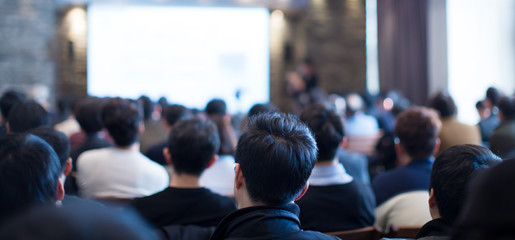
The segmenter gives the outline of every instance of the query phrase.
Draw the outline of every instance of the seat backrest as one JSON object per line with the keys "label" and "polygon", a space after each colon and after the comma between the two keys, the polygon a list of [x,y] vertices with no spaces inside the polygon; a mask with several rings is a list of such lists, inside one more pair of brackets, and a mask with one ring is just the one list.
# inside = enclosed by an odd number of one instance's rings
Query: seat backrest
{"label": "seat backrest", "polygon": [[401,225],[399,226],[391,225],[389,231],[386,235],[386,237],[391,238],[415,238],[415,237],[422,226],[413,226]]}
{"label": "seat backrest", "polygon": [[379,231],[373,226],[368,226],[370,227],[359,228],[361,229],[350,230],[344,231],[332,232],[324,233],[326,234],[336,236],[344,240],[378,240],[382,237],[382,233]]}

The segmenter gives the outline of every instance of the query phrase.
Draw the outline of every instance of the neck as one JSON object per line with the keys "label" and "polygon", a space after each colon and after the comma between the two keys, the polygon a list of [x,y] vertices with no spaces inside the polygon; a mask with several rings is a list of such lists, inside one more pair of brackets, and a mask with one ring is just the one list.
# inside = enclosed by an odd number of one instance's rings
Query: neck
{"label": "neck", "polygon": [[200,188],[199,180],[199,176],[183,173],[178,173],[174,171],[171,178],[170,187],[181,188]]}
{"label": "neck", "polygon": [[132,151],[139,151],[140,145],[138,142],[135,143],[128,146],[122,146],[116,145],[117,150],[118,149]]}
{"label": "neck", "polygon": [[336,157],[332,160],[328,161],[327,160],[317,161],[315,164],[315,166],[320,167],[333,165],[337,165],[338,163],[338,159]]}
{"label": "neck", "polygon": [[235,191],[235,199],[239,210],[240,209],[258,206],[265,206],[268,205],[260,202],[257,202],[251,199],[250,196],[246,190],[242,189],[237,189],[237,191]]}

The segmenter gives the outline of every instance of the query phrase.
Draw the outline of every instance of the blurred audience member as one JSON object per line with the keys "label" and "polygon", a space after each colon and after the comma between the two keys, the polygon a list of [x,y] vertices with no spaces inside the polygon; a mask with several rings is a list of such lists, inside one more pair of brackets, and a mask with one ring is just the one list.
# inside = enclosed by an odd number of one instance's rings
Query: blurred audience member
{"label": "blurred audience member", "polygon": [[502,158],[515,158],[515,97],[504,97],[498,102],[499,112],[498,116],[501,122],[499,126],[495,130],[490,140],[490,147],[493,152],[498,155]]}
{"label": "blurred audience member", "polygon": [[8,115],[8,119],[6,127],[8,133],[19,133],[28,131],[28,130],[42,126],[50,125],[50,118],[47,110],[34,101],[30,100],[29,101],[21,102],[12,107]]}
{"label": "blurred audience member", "polygon": [[78,99],[70,98],[63,98],[58,100],[58,108],[61,116],[61,121],[55,124],[54,128],[59,131],[64,133],[68,137],[69,137],[76,133],[80,132],[81,129],[74,115],[76,106],[77,102],[78,104]]}
{"label": "blurred audience member", "polygon": [[[137,101],[142,105],[143,109],[143,115],[144,131],[140,134],[139,138],[140,146],[140,151],[145,154],[149,147],[162,141],[165,141],[167,136],[167,132],[164,127],[159,121],[160,115],[155,109],[155,105],[149,97],[145,96],[141,96]],[[152,117],[156,112],[158,113],[156,118]]]}
{"label": "blurred audience member", "polygon": [[9,90],[4,93],[0,99],[0,110],[1,114],[0,123],[0,137],[6,135],[7,133],[6,125],[8,118],[8,114],[13,107],[17,104],[24,101],[26,99],[25,95],[19,92],[13,90]]}
{"label": "blurred audience member", "polygon": [[487,146],[489,146],[489,142],[492,135],[500,122],[498,116],[498,110],[497,106],[498,102],[502,96],[501,92],[497,89],[493,87],[488,88],[486,93],[486,97],[483,101],[483,103],[488,110],[490,114],[487,118],[481,120],[478,124],[480,130],[482,141]]}
{"label": "blurred audience member", "polygon": [[371,137],[379,135],[379,128],[377,120],[372,116],[368,115],[364,113],[364,104],[363,100],[360,95],[353,93],[345,96],[346,104],[346,128],[345,130],[348,136],[360,136]]}

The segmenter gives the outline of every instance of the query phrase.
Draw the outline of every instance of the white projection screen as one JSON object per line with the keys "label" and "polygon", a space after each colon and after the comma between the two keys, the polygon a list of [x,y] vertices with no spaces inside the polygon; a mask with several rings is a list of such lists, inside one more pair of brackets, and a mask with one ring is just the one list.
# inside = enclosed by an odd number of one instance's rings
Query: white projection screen
{"label": "white projection screen", "polygon": [[269,13],[267,9],[260,8],[185,7],[93,4],[88,7],[88,78],[87,84],[88,94],[101,97],[110,96],[119,96],[127,98],[136,98],[144,94],[155,100],[162,96],[166,97],[169,102],[182,104],[188,107],[203,109],[208,101],[214,98],[220,98],[226,100],[230,113],[246,112],[254,103],[269,102]]}

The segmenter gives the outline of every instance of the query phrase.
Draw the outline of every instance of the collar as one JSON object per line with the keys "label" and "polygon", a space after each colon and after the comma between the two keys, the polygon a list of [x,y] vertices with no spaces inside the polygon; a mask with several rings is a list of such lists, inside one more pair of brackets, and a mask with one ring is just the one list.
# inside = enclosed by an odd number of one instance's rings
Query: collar
{"label": "collar", "polygon": [[353,179],[353,177],[346,173],[346,171],[342,164],[338,163],[338,164],[329,165],[325,166],[315,166],[312,171],[311,175],[308,181],[309,181],[310,185],[317,186],[324,186],[350,183]]}
{"label": "collar", "polygon": [[423,225],[421,229],[419,231],[416,236],[416,239],[432,236],[448,236],[450,235],[451,225],[449,222],[441,218],[437,218],[430,221]]}

